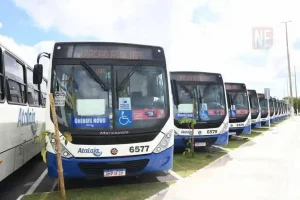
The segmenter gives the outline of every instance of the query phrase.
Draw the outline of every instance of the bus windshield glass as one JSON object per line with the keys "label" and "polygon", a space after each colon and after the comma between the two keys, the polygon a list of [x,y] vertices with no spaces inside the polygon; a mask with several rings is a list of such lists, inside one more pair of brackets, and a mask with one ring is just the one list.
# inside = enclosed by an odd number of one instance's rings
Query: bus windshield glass
{"label": "bus windshield glass", "polygon": [[273,116],[275,109],[273,99],[270,98],[269,101],[270,112],[270,116]]}
{"label": "bus windshield glass", "polygon": [[223,81],[221,76],[217,74],[192,73],[171,72],[171,79],[176,80],[176,82],[179,100],[179,105],[174,107],[174,119],[179,120],[182,118],[193,118],[193,98],[195,98],[196,108],[194,119],[199,122],[202,121],[210,122],[217,121],[223,121],[226,115],[226,110],[225,95],[224,90]]}
{"label": "bus windshield glass", "polygon": [[249,109],[250,111],[249,105],[248,96],[246,88],[243,84],[227,84],[226,82],[225,86],[226,86],[227,99],[228,103],[228,107],[230,110],[230,116],[231,118],[235,118],[246,117],[249,113]]}
{"label": "bus windshield glass", "polygon": [[[106,64],[101,64],[102,60],[98,58],[99,56],[94,50],[91,54],[86,55],[87,59],[67,59],[76,64],[71,64],[59,63],[63,54],[55,61],[56,65],[52,68],[53,77],[52,82],[52,90],[54,94],[55,100],[58,99],[57,103],[62,105],[56,105],[56,109],[59,125],[69,129],[99,131],[104,134],[109,133],[108,131],[116,130],[121,133],[125,128],[127,132],[131,130],[150,128],[159,128],[164,125],[167,119],[169,111],[168,94],[167,90],[168,84],[166,74],[166,66],[160,63],[153,65],[148,61],[149,64],[143,64],[140,60],[134,62],[126,60],[121,62],[115,60],[127,55],[120,54],[116,59],[114,54],[105,55],[111,57],[111,61],[106,61]],[[91,56],[98,56],[92,61],[88,59]],[[132,58],[139,56],[136,52]]]}
{"label": "bus windshield glass", "polygon": [[266,100],[264,95],[262,94],[257,95],[259,96],[259,101],[261,109],[261,113],[262,117],[263,118],[267,117],[268,113],[268,105],[267,100]]}
{"label": "bus windshield glass", "polygon": [[251,110],[251,114],[253,117],[257,117],[259,113],[259,107],[257,93],[255,91],[251,90],[249,91],[248,92],[250,102]]}

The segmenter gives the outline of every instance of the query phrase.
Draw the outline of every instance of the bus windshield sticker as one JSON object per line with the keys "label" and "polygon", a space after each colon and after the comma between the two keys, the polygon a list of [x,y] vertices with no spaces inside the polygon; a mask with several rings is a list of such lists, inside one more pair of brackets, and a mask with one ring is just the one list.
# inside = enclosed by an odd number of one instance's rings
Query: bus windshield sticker
{"label": "bus windshield sticker", "polygon": [[119,98],[119,110],[131,110],[131,101],[130,97],[123,97]]}
{"label": "bus windshield sticker", "polygon": [[65,105],[66,97],[64,92],[60,91],[56,91],[54,95],[55,106],[58,107],[64,107]]}
{"label": "bus windshield sticker", "polygon": [[[193,113],[177,113],[175,117],[178,121],[179,120],[183,118],[193,118]],[[194,113],[194,119],[198,118],[197,117],[196,113]]]}
{"label": "bus windshield sticker", "polygon": [[133,120],[152,120],[165,118],[166,114],[165,116],[165,110],[163,109],[145,109],[143,110],[133,110]]}
{"label": "bus windshield sticker", "polygon": [[108,117],[106,116],[87,116],[85,117],[82,116],[78,117],[73,117],[71,123],[72,127],[75,128],[109,128],[110,126],[110,121]]}
{"label": "bus windshield sticker", "polygon": [[221,115],[225,115],[225,110],[223,109],[208,109],[208,115],[214,116]]}
{"label": "bus windshield sticker", "polygon": [[76,102],[77,109],[78,115],[85,116],[98,116],[105,115],[106,111],[106,103],[105,99],[77,99]]}
{"label": "bus windshield sticker", "polygon": [[202,103],[202,107],[201,105],[202,109],[203,110],[208,110],[207,107],[207,103]]}
{"label": "bus windshield sticker", "polygon": [[205,105],[202,104],[200,112],[200,119],[205,121],[209,120],[208,112],[207,107],[207,103],[206,105],[204,104]]}
{"label": "bus windshield sticker", "polygon": [[133,122],[132,121],[132,111],[130,110],[118,110],[117,115],[117,125],[120,126],[132,126]]}

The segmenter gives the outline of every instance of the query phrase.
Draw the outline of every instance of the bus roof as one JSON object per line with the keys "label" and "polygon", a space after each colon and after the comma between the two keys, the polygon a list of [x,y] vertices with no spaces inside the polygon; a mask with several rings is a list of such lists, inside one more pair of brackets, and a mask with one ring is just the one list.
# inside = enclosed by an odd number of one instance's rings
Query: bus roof
{"label": "bus roof", "polygon": [[116,45],[131,46],[135,46],[142,47],[147,48],[145,47],[152,48],[154,47],[163,49],[163,47],[154,45],[137,44],[133,43],[129,43],[115,42],[107,42],[91,41],[74,41],[72,42],[56,42],[55,41],[54,46],[67,44],[71,45],[72,44],[84,44],[101,45]]}
{"label": "bus roof", "polygon": [[170,71],[170,73],[197,73],[201,74],[199,73],[204,74],[210,74],[223,76],[219,73],[209,72],[195,71]]}

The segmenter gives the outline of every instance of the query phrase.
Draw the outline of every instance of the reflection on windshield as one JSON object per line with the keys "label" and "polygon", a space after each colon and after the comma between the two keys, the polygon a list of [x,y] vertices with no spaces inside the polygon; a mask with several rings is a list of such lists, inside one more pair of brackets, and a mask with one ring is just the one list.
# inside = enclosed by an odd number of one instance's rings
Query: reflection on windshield
{"label": "reflection on windshield", "polygon": [[[115,66],[116,72],[116,81],[118,86],[122,82],[124,83],[120,89],[117,93],[117,98],[116,115],[118,119],[117,124],[117,128],[126,126],[126,128],[142,128],[155,126],[159,124],[166,116],[167,101],[166,97],[167,93],[166,84],[166,79],[164,69],[159,67],[145,66],[135,68],[138,66]],[[123,82],[126,77],[131,77],[125,82]],[[132,72],[134,73],[130,76],[127,76]]]}
{"label": "reflection on windshield", "polygon": [[259,111],[258,99],[256,95],[254,93],[253,95],[249,95],[249,97],[251,108],[251,113],[258,113]]}
{"label": "reflection on windshield", "polygon": [[249,114],[249,105],[247,91],[243,92],[227,91],[228,105],[229,110],[230,108],[230,117],[243,117]]}
{"label": "reflection on windshield", "polygon": [[[68,127],[80,129],[95,128],[102,128],[107,129],[112,128],[111,117],[112,112],[110,99],[111,91],[105,91],[84,67],[80,65],[61,65],[54,68],[54,77],[53,86],[55,98],[59,96],[64,96],[65,101],[62,105],[56,106],[57,117],[60,124],[63,124]],[[106,72],[100,75],[101,79],[106,81],[106,85],[110,85],[110,66],[90,66],[93,70],[101,68]]]}
{"label": "reflection on windshield", "polygon": [[[179,103],[178,107],[174,106],[174,119],[189,118],[193,118],[193,99],[189,93],[191,93],[195,96],[196,100],[196,113],[194,117],[197,121],[201,121],[220,120],[224,118],[225,114],[225,98],[224,89],[223,85],[212,83],[208,84],[195,82],[178,82],[177,87],[179,99]],[[185,90],[188,89],[189,91]]]}
{"label": "reflection on windshield", "polygon": [[[125,84],[122,90],[112,94],[112,90],[105,91],[102,84],[105,84],[105,89],[110,88],[117,88],[117,86],[132,70],[134,66],[120,66],[88,65],[93,72],[92,74],[87,68],[80,65],[61,65],[55,67],[53,72],[54,76],[53,84],[54,94],[61,99],[64,95],[65,100],[59,102],[63,105],[56,105],[56,110],[59,123],[71,128],[82,129],[103,129],[122,128],[126,127],[126,129],[151,127],[155,125],[159,125],[164,120],[168,111],[166,81],[165,72],[163,68],[159,67],[151,67],[144,66],[134,72]],[[112,101],[112,95],[116,95],[115,102]],[[114,71],[115,77],[112,77],[112,68]],[[115,105],[115,114],[112,110]],[[104,83],[99,84],[99,80]]]}

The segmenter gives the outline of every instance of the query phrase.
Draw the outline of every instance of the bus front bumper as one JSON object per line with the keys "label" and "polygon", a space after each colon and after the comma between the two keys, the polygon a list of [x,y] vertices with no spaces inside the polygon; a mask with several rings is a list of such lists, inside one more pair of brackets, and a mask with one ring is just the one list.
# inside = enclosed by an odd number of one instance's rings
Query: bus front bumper
{"label": "bus front bumper", "polygon": [[[153,153],[146,155],[135,156],[116,158],[118,157],[110,158],[62,158],[62,163],[63,167],[64,177],[69,178],[80,178],[87,177],[104,178],[104,170],[115,169],[126,169],[126,176],[134,176],[149,172],[166,171],[170,170],[173,166],[173,156],[174,146],[173,146],[157,154]],[[47,159],[48,175],[52,178],[58,178],[57,169],[57,158],[56,154],[51,153],[47,151]]]}
{"label": "bus front bumper", "polygon": [[[227,145],[228,143],[228,132],[225,132],[221,134],[209,135],[194,135],[194,139],[195,143],[198,142],[204,143],[205,141],[205,146],[218,145]],[[185,140],[190,138],[190,136],[175,135],[175,140],[174,142],[175,148],[181,148],[186,147]]]}
{"label": "bus front bumper", "polygon": [[261,126],[261,122],[259,121],[260,122],[256,122],[251,124],[251,128],[254,128],[252,129],[256,128],[260,128]]}
{"label": "bus front bumper", "polygon": [[235,135],[246,134],[251,134],[251,125],[247,125],[249,126],[239,127],[231,127],[229,128],[229,132],[234,132],[237,134]]}

